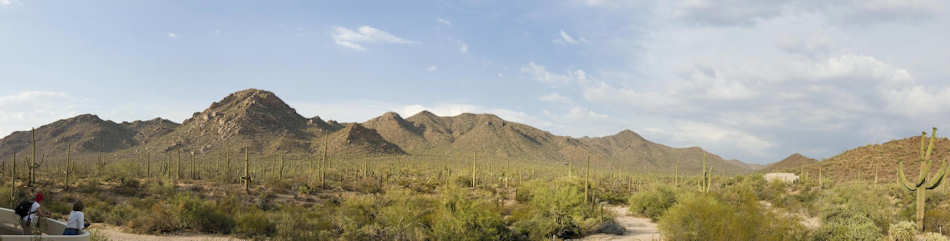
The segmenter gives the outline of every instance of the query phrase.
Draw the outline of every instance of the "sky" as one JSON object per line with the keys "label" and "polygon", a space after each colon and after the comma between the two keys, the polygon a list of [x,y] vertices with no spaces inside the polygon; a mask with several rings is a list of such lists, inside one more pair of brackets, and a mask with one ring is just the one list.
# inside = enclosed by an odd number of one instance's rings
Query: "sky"
{"label": "sky", "polygon": [[628,128],[652,141],[676,147],[698,146],[720,155],[750,163],[770,163],[796,152],[822,160],[848,149],[916,135],[935,126],[950,131],[950,16],[947,2],[938,0],[707,0],[381,1],[88,1],[0,0],[0,136],[84,113],[93,113],[115,122],[164,118],[180,122],[234,91],[253,87],[273,91],[303,116],[359,123],[391,110],[407,117],[425,109],[446,117],[466,112],[495,114],[508,120],[525,123],[561,136],[607,136]]}

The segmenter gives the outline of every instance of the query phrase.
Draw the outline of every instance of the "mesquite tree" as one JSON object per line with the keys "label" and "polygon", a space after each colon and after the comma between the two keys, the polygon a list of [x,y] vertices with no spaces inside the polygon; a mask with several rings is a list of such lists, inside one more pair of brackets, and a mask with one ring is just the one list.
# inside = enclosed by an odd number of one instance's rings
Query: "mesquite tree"
{"label": "mesquite tree", "polygon": [[916,215],[918,228],[922,233],[924,230],[924,213],[927,189],[935,189],[940,185],[946,173],[947,165],[947,161],[943,160],[943,164],[934,177],[928,177],[931,165],[934,163],[931,158],[935,142],[936,130],[934,126],[931,136],[929,144],[925,149],[926,132],[922,132],[920,150],[920,172],[916,182],[910,182],[905,176],[903,169],[903,160],[899,160],[898,167],[899,182],[908,190],[916,193]]}

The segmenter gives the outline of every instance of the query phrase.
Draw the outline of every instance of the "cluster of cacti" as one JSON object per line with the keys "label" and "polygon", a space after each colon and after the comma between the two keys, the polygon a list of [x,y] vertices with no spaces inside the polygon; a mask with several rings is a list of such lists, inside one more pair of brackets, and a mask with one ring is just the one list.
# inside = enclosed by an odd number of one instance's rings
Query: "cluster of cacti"
{"label": "cluster of cacti", "polygon": [[947,161],[943,160],[943,164],[938,170],[935,176],[929,178],[930,172],[930,168],[933,163],[931,158],[935,144],[936,134],[936,128],[933,128],[929,143],[925,150],[926,131],[921,134],[921,142],[919,155],[920,159],[920,171],[917,181],[911,182],[906,179],[903,169],[903,160],[898,160],[898,168],[899,182],[908,190],[916,193],[916,217],[919,231],[924,231],[924,221],[926,194],[926,190],[937,188],[943,180],[947,170]]}

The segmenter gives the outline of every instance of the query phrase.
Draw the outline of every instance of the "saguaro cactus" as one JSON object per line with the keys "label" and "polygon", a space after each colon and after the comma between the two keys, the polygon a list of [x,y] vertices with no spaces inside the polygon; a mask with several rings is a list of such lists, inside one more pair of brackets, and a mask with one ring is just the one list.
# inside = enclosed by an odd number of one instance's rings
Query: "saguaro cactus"
{"label": "saguaro cactus", "polygon": [[707,158],[705,152],[703,156],[702,167],[702,178],[700,186],[700,192],[709,192],[711,184],[711,172],[712,168],[711,167],[707,169]]}
{"label": "saguaro cactus", "polygon": [[[16,152],[14,152],[13,155],[12,167],[11,172],[12,170],[11,177],[11,197],[10,195],[11,201],[11,205],[16,205],[16,199],[15,201],[16,195],[16,177],[17,179],[16,172]],[[12,209],[16,207],[15,206],[10,208]]]}
{"label": "saguaro cactus", "polygon": [[473,189],[476,189],[477,185],[477,168],[476,163],[477,157],[476,159],[477,152],[473,152],[473,162],[472,179],[472,183]]}
{"label": "saguaro cactus", "polygon": [[244,184],[246,193],[249,193],[249,188],[251,180],[251,178],[249,170],[249,159],[248,148],[246,144],[244,148],[245,152],[245,161],[244,174],[241,178]]}
{"label": "saguaro cactus", "polygon": [[35,170],[37,165],[36,162],[36,146],[35,129],[31,129],[32,141],[32,156],[29,168],[29,182],[28,186],[32,188],[35,182]]}
{"label": "saguaro cactus", "polygon": [[920,172],[918,178],[915,182],[911,182],[906,179],[903,169],[903,160],[898,160],[898,166],[899,182],[908,190],[916,193],[916,215],[918,228],[922,233],[924,230],[924,213],[927,189],[935,189],[940,185],[946,173],[947,165],[947,161],[944,159],[943,164],[934,177],[928,177],[931,165],[934,163],[931,157],[935,143],[936,129],[934,126],[931,136],[929,144],[925,149],[926,132],[922,132],[920,151]]}
{"label": "saguaro cactus", "polygon": [[177,153],[176,170],[176,180],[182,179],[181,178],[181,150],[179,149]]}
{"label": "saguaro cactus", "polygon": [[70,144],[67,144],[66,155],[66,161],[64,175],[64,191],[68,191],[69,189],[69,184],[70,164],[70,151],[71,147]]}
{"label": "saguaro cactus", "polygon": [[585,202],[589,202],[590,200],[589,194],[590,184],[590,155],[588,154],[587,156],[586,169],[584,189],[584,194]]}

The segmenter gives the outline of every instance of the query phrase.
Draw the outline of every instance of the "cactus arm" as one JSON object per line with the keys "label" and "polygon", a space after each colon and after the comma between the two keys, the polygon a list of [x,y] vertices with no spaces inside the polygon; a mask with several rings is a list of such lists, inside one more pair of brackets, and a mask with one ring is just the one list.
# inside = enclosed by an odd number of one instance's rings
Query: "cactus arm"
{"label": "cactus arm", "polygon": [[903,167],[903,161],[899,161],[898,164],[898,173],[899,177],[898,178],[898,182],[903,186],[910,191],[915,191],[918,187],[909,182],[906,178],[904,174]]}
{"label": "cactus arm", "polygon": [[932,131],[930,141],[926,151],[925,157],[922,160],[930,161],[933,150],[935,144],[936,130],[937,130],[935,126]]}
{"label": "cactus arm", "polygon": [[947,162],[945,159],[942,166],[932,180],[933,180],[931,184],[926,187],[929,191],[930,190],[937,188],[942,182],[945,176],[947,168]]}

